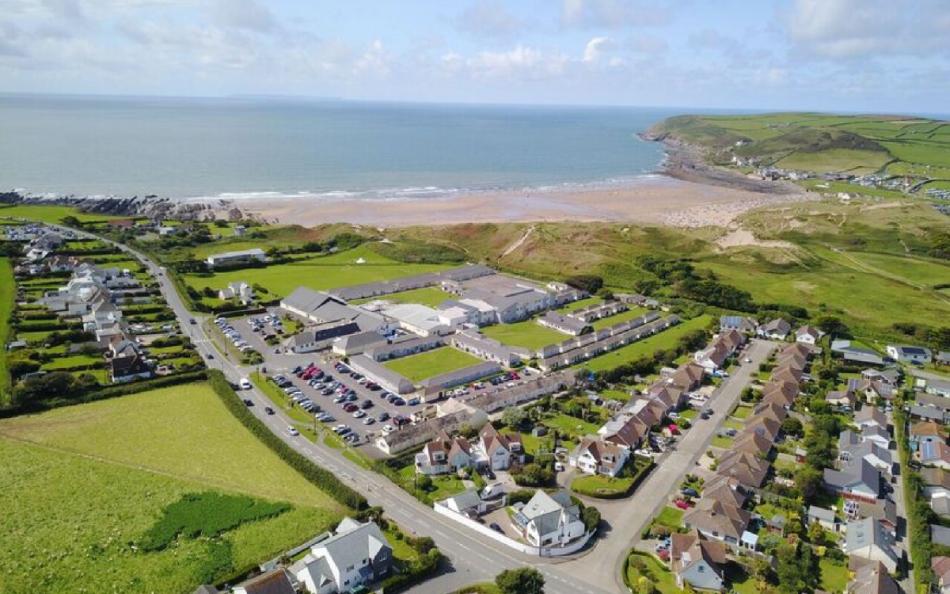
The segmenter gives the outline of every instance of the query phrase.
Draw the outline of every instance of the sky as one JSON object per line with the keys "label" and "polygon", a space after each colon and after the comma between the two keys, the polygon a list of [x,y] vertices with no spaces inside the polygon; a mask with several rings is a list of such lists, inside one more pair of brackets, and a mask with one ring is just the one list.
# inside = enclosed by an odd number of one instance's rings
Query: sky
{"label": "sky", "polygon": [[0,0],[0,93],[204,96],[257,95],[318,97],[394,101],[653,106],[742,109],[810,109],[835,112],[942,113],[950,112],[950,0],[454,0]]}

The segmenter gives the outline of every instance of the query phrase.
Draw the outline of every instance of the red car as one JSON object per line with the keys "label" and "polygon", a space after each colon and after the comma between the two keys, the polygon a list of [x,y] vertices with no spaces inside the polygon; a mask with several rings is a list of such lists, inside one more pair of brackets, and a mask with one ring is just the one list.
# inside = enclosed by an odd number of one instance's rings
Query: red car
{"label": "red car", "polygon": [[686,510],[690,508],[690,503],[685,500],[681,499],[677,499],[674,503],[679,509]]}
{"label": "red car", "polygon": [[357,405],[352,403],[348,403],[343,407],[344,411],[350,413],[354,412],[360,408]]}

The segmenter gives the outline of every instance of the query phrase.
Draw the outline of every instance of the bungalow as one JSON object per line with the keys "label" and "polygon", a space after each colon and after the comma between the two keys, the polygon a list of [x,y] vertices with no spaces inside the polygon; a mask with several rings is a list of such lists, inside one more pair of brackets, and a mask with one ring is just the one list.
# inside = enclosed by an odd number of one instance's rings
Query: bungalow
{"label": "bungalow", "polygon": [[549,311],[536,320],[540,325],[574,336],[578,336],[591,330],[590,324],[584,320],[573,316],[566,316],[554,311]]}
{"label": "bungalow", "polygon": [[707,537],[724,542],[733,546],[738,546],[743,533],[751,520],[751,514],[747,511],[728,502],[725,502],[707,497],[703,497],[695,508],[687,513],[682,520],[685,527],[689,529],[694,528]]}
{"label": "bungalow", "polygon": [[896,361],[903,363],[922,364],[926,364],[932,362],[932,352],[928,348],[916,346],[904,345],[887,345],[886,350],[887,354]]}
{"label": "bungalow", "polygon": [[479,495],[476,489],[472,488],[438,502],[438,504],[458,514],[471,518],[477,518],[489,510],[488,502],[482,499]]}
{"label": "bungalow", "polygon": [[615,443],[591,438],[583,438],[580,443],[571,453],[569,457],[569,465],[577,468],[586,474],[595,475],[606,475],[612,477],[616,477],[624,466],[629,455],[630,450]]}
{"label": "bungalow", "polygon": [[845,510],[849,519],[872,518],[879,522],[883,528],[893,536],[896,536],[898,524],[898,520],[895,502],[889,498],[880,498],[873,502],[861,501],[850,501],[846,503]]}
{"label": "bungalow", "polygon": [[917,451],[922,443],[944,441],[944,431],[942,427],[933,421],[920,421],[911,426],[909,434],[909,440],[911,451]]}
{"label": "bungalow", "polygon": [[333,536],[314,545],[309,554],[292,566],[297,579],[310,594],[332,594],[348,592],[360,585],[376,581],[389,573],[392,562],[392,549],[378,526],[374,522],[361,523],[346,517],[338,526]]}
{"label": "bungalow", "polygon": [[893,547],[893,538],[881,525],[878,521],[869,517],[848,522],[845,541],[843,549],[846,554],[866,560],[880,562],[892,573],[896,571],[899,563],[899,558]]}
{"label": "bungalow", "polygon": [[440,431],[438,436],[424,446],[422,451],[415,455],[415,464],[416,470],[419,474],[428,475],[444,474],[472,466],[474,460],[472,452],[472,448],[467,439],[460,436],[452,439],[445,431]]}
{"label": "bungalow", "polygon": [[930,421],[940,424],[946,424],[950,418],[950,413],[947,409],[935,406],[915,404],[910,406],[909,413],[912,418]]}
{"label": "bungalow", "polygon": [[950,557],[946,556],[936,556],[931,559],[931,567],[940,588],[940,594],[950,594]]}
{"label": "bungalow", "polygon": [[486,423],[479,433],[479,441],[475,447],[479,451],[475,454],[483,458],[490,469],[495,470],[506,470],[514,464],[521,464],[524,460],[524,452],[519,434],[503,434],[497,431],[491,423]]}
{"label": "bungalow", "polygon": [[950,471],[935,467],[925,467],[920,470],[920,475],[924,484],[922,491],[923,495],[928,498],[930,507],[939,515],[944,516],[950,515]]}
{"label": "bungalow", "polygon": [[722,316],[720,319],[720,331],[724,332],[733,330],[745,334],[755,334],[758,324],[755,319],[741,316]]}
{"label": "bungalow", "polygon": [[227,252],[209,255],[206,260],[208,266],[213,268],[222,266],[242,264],[257,262],[266,262],[267,258],[265,252],[259,248],[251,248],[253,249]]}
{"label": "bungalow", "polygon": [[122,383],[139,379],[147,379],[152,377],[154,373],[151,367],[145,359],[139,353],[134,355],[114,357],[109,360],[109,369],[111,382],[116,383]]}
{"label": "bungalow", "polygon": [[847,586],[846,594],[901,594],[901,589],[887,571],[886,566],[882,563],[877,561],[870,563],[862,563],[855,571],[852,579]]}
{"label": "bungalow", "polygon": [[756,330],[757,336],[783,341],[787,338],[791,331],[791,326],[785,319],[777,318],[759,326]]}
{"label": "bungalow", "polygon": [[870,349],[852,345],[851,340],[840,339],[832,341],[831,348],[832,352],[837,353],[845,360],[849,362],[871,365],[883,366],[885,363],[884,359],[877,353]]}
{"label": "bungalow", "polygon": [[844,390],[838,390],[830,391],[826,394],[825,401],[832,406],[854,408],[857,398],[853,391],[846,389]]}
{"label": "bungalow", "polygon": [[943,440],[935,441],[922,442],[920,447],[914,455],[915,459],[925,466],[932,466],[946,470],[950,470],[950,447]]}
{"label": "bungalow", "polygon": [[724,585],[725,574],[724,567],[726,560],[726,549],[722,543],[708,540],[698,531],[694,530],[685,534],[675,534],[671,535],[670,560],[671,569],[676,577],[677,586],[683,589],[687,583],[694,588],[704,590],[721,591]]}
{"label": "bungalow", "polygon": [[862,429],[866,427],[876,426],[887,429],[888,425],[886,416],[879,408],[872,406],[865,406],[855,413],[854,420],[858,427]]}
{"label": "bungalow", "polygon": [[817,329],[813,327],[805,325],[798,329],[795,334],[796,342],[813,346],[817,344],[823,334]]}
{"label": "bungalow", "polygon": [[542,490],[537,490],[532,498],[526,503],[518,503],[513,506],[512,524],[531,545],[538,547],[564,546],[586,535],[586,527],[580,516],[579,506],[573,503],[569,494],[563,491],[549,494]]}

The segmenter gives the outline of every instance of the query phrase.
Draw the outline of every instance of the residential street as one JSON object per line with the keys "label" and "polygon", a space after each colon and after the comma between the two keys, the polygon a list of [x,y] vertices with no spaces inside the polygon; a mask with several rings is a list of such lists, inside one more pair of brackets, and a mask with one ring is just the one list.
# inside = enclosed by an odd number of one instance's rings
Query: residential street
{"label": "residential street", "polygon": [[778,343],[761,340],[753,340],[743,356],[751,359],[751,363],[744,363],[719,388],[710,399],[707,405],[714,413],[707,421],[697,418],[693,426],[678,443],[676,449],[659,464],[635,491],[632,497],[623,500],[598,502],[597,505],[609,527],[601,538],[594,553],[583,558],[566,562],[560,566],[582,579],[600,588],[625,591],[621,573],[624,559],[639,540],[642,531],[661,508],[667,503],[669,494],[678,487],[684,476],[694,467],[696,462],[707,450],[712,439],[737,402],[742,391],[751,381],[758,369]]}
{"label": "residential street", "polygon": [[[340,451],[321,444],[312,443],[302,436],[292,437],[286,431],[291,422],[279,411],[273,416],[264,414],[264,407],[270,401],[256,389],[240,391],[240,396],[255,401],[251,409],[276,435],[318,464],[332,471],[342,480],[365,495],[370,504],[382,506],[387,514],[406,530],[414,534],[431,536],[452,564],[450,570],[409,590],[423,594],[444,594],[475,582],[492,580],[501,570],[533,564],[544,573],[547,583],[545,590],[549,594],[574,594],[578,593],[601,594],[621,591],[609,580],[603,580],[603,585],[597,585],[597,581],[580,581],[577,568],[528,556],[503,547],[436,513],[381,475],[363,468],[344,457]],[[157,264],[143,254],[126,246],[88,233],[77,233],[110,242],[142,262],[158,282],[169,307],[175,312],[184,334],[190,338],[208,366],[219,369],[234,383],[251,371],[235,366],[221,353],[202,327],[203,318],[188,311],[171,281]],[[600,553],[596,552],[584,558],[594,558]],[[207,354],[214,354],[214,359],[208,361]],[[190,318],[195,318],[198,323],[190,324]]]}

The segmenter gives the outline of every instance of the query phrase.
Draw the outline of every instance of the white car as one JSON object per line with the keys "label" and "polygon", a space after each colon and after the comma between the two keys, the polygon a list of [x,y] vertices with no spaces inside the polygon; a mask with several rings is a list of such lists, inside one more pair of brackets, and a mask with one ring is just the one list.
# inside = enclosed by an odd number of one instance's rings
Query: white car
{"label": "white car", "polygon": [[365,411],[361,410],[358,410],[354,412],[352,416],[357,419],[365,417],[366,415]]}
{"label": "white car", "polygon": [[291,426],[289,427],[288,428],[288,433],[292,436],[297,436],[299,435],[299,431],[295,428]]}
{"label": "white car", "polygon": [[386,424],[382,429],[383,433],[388,435],[394,431],[394,427],[390,424]]}
{"label": "white car", "polygon": [[375,418],[371,417],[366,417],[363,421],[364,426],[365,425],[371,425],[375,423]]}

